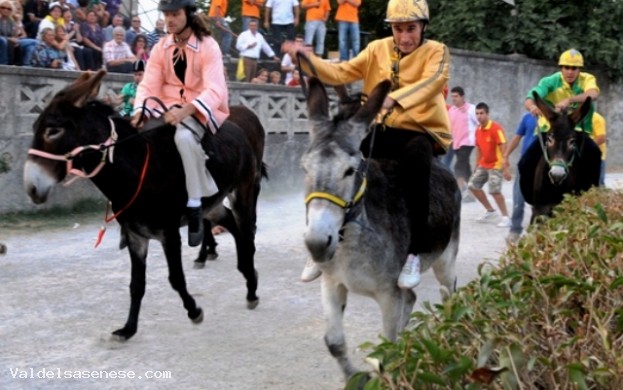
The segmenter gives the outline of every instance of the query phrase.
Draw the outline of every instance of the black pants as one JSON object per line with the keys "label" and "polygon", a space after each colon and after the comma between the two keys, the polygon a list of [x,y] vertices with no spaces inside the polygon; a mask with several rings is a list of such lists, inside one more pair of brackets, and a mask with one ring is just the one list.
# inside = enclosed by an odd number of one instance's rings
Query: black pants
{"label": "black pants", "polygon": [[[431,166],[435,148],[435,142],[429,134],[408,130],[404,130],[386,127],[376,126],[376,133],[371,157],[377,159],[386,159],[398,161],[398,175],[399,185],[402,189],[409,217],[411,236],[409,252],[416,255],[420,253],[430,251],[431,238],[428,223],[430,196],[430,184]],[[369,155],[372,132],[362,141],[361,150],[365,157]]]}
{"label": "black pants", "polygon": [[470,157],[473,150],[475,146],[461,146],[459,149],[455,150],[456,160],[454,167],[454,171],[455,177],[464,179],[467,181],[471,177],[472,173],[470,161]]}

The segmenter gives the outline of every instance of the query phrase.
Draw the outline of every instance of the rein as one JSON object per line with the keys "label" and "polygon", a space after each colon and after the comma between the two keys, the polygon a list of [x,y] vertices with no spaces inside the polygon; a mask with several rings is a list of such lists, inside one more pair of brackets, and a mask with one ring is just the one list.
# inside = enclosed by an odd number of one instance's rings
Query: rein
{"label": "rein", "polygon": [[[111,133],[107,140],[98,145],[89,145],[76,147],[70,152],[64,155],[59,155],[46,152],[32,148],[28,150],[28,154],[56,161],[66,161],[66,167],[67,173],[75,176],[67,181],[62,185],[68,186],[79,178],[91,178],[95,176],[99,173],[106,163],[106,157],[108,156],[110,162],[113,163],[113,150],[118,138],[114,123],[111,118],[108,118],[111,125]],[[78,155],[87,150],[94,150],[100,152],[102,155],[101,159],[98,165],[89,173],[84,172],[84,170],[80,170],[73,167],[73,159]]]}

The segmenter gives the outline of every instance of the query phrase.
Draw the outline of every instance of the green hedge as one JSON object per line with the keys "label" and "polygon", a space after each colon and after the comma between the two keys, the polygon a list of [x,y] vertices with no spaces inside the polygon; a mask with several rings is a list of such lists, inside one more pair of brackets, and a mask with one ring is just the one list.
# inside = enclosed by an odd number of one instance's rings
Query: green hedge
{"label": "green hedge", "polygon": [[479,278],[462,288],[446,302],[414,314],[407,331],[394,343],[368,344],[363,347],[373,349],[369,356],[379,360],[381,368],[369,379],[363,372],[351,378],[346,389],[362,387],[369,389],[476,389],[483,388],[518,389],[623,389],[623,193],[601,189],[591,191],[581,197],[569,197],[557,208],[555,217],[531,229],[516,246],[510,247],[501,259],[499,265],[483,264],[479,266]]}

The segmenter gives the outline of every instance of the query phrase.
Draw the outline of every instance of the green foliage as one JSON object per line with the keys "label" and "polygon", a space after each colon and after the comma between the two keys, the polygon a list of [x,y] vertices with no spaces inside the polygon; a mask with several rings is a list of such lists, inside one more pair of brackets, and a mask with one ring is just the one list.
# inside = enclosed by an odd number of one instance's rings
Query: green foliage
{"label": "green foliage", "polygon": [[623,19],[623,2],[614,0],[605,1],[597,0],[590,0],[578,2],[529,0],[515,0],[515,7],[500,0],[476,0],[469,2],[450,0],[429,1],[431,16],[429,36],[455,48],[502,54],[520,53],[534,59],[557,60],[561,52],[574,47],[583,53],[587,68],[601,67],[615,80],[623,75],[623,54],[619,48],[623,37],[623,31],[621,23]]}
{"label": "green foliage", "polygon": [[4,155],[0,156],[0,174],[3,173],[10,171],[11,167],[10,166],[10,161],[11,159],[9,155]]}
{"label": "green foliage", "polygon": [[[440,41],[452,48],[499,54],[522,54],[530,58],[556,61],[562,52],[570,48],[576,48],[582,52],[585,58],[587,69],[602,67],[613,80],[623,76],[623,52],[620,48],[620,44],[623,40],[623,1],[618,0],[550,1],[536,0],[515,0],[515,7],[501,0],[476,0],[468,1],[446,0],[428,0],[431,22],[426,36]],[[373,38],[388,36],[390,32],[384,19],[387,0],[364,0],[364,5],[360,10],[361,31],[370,31]],[[336,5],[332,2],[334,10]]]}
{"label": "green foliage", "polygon": [[[427,311],[414,313],[409,327],[396,342],[384,342],[375,346],[369,356],[379,360],[382,371],[375,376],[369,388],[396,389],[474,389],[487,388],[508,389],[529,388],[552,389],[623,389],[623,307],[621,303],[623,295],[623,192],[593,190],[581,197],[568,197],[556,210],[556,216],[535,227],[515,246],[509,248],[498,265],[484,264],[479,267],[479,278],[462,288],[447,301],[433,307],[425,305]],[[362,381],[363,375],[358,375],[352,380]]]}

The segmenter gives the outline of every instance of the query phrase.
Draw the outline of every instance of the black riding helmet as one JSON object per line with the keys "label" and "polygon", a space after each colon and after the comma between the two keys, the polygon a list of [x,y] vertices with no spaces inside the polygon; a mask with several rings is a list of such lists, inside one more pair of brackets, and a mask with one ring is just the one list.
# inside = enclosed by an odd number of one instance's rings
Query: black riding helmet
{"label": "black riding helmet", "polygon": [[195,0],[160,0],[158,6],[158,10],[161,12],[171,11],[175,11],[180,9],[184,9],[186,14],[187,20],[185,28],[189,26],[194,15],[197,9],[195,2]]}

